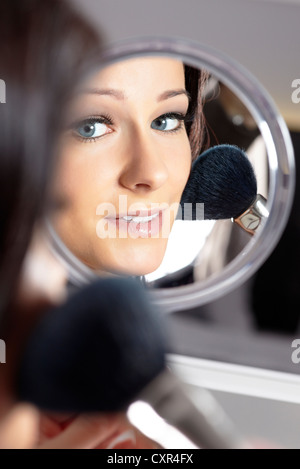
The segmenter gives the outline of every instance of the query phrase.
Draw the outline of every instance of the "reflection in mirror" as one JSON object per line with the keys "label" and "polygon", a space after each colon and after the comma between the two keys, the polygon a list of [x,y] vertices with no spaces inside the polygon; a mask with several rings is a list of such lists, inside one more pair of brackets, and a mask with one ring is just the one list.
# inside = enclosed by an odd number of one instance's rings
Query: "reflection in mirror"
{"label": "reflection in mirror", "polygon": [[[199,282],[219,273],[240,253],[249,241],[249,235],[230,220],[183,221],[177,220],[171,234],[166,254],[163,263],[157,271],[147,276],[152,285],[159,285],[164,287],[177,286],[193,282]],[[229,144],[238,146],[245,151],[254,169],[257,181],[257,193],[268,199],[268,166],[267,155],[264,141],[250,112],[235,94],[225,85],[210,75],[204,91],[204,112],[206,128],[207,144],[210,147],[221,144]]]}
{"label": "reflection in mirror", "polygon": [[59,144],[57,169],[53,191],[56,197],[64,202],[51,221],[56,232],[72,253],[87,266],[99,275],[123,275],[142,276],[146,284],[155,288],[180,286],[205,280],[220,273],[244,248],[251,237],[229,220],[181,220],[176,218],[182,194],[190,175],[192,162],[207,148],[224,143],[238,146],[245,150],[255,170],[258,193],[268,199],[268,169],[265,143],[250,112],[231,89],[205,70],[198,70],[172,58],[148,56],[128,59],[110,65],[96,73],[83,85],[71,104]]}

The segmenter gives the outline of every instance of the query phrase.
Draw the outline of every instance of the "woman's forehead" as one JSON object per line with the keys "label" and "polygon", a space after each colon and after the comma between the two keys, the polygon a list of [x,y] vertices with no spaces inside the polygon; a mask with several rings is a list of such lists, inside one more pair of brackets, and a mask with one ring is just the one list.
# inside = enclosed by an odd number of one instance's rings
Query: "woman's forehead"
{"label": "woman's forehead", "polygon": [[86,88],[97,90],[103,90],[102,89],[114,91],[110,94],[115,96],[120,99],[126,99],[126,91],[131,92],[134,90],[152,88],[163,90],[184,87],[185,80],[184,67],[183,63],[176,59],[161,57],[143,57],[124,60],[108,66],[93,75],[86,84]]}

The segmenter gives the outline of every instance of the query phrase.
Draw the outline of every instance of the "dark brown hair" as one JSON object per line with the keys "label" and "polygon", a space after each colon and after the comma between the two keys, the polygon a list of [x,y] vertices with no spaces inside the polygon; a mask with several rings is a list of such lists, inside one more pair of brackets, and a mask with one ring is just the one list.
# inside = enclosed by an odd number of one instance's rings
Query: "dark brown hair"
{"label": "dark brown hair", "polygon": [[185,64],[185,75],[186,89],[191,97],[188,113],[189,118],[186,124],[186,127],[190,143],[192,155],[192,161],[194,161],[197,157],[206,147],[206,140],[207,136],[204,113],[203,111],[204,101],[204,89],[209,75],[207,71],[203,70],[199,70]]}
{"label": "dark brown hair", "polygon": [[6,83],[6,104],[0,104],[0,292],[0,319],[14,294],[20,269],[37,219],[43,212],[47,198],[47,188],[53,166],[54,147],[60,130],[61,120],[69,94],[74,89],[74,79],[80,80],[96,60],[100,52],[99,37],[70,5],[62,0],[11,0],[0,2],[0,77]]}

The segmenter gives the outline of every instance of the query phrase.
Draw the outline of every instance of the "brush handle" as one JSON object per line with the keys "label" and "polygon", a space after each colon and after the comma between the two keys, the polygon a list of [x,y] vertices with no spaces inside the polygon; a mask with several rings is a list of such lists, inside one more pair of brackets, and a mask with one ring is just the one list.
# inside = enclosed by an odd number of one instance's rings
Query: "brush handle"
{"label": "brush handle", "polygon": [[189,396],[184,386],[170,371],[166,369],[149,384],[138,397],[141,400],[148,402],[158,414],[170,424],[176,428],[199,448],[206,449],[244,449],[251,447],[246,441],[227,416],[222,408],[210,393],[203,388],[199,388],[197,392],[197,398],[192,400]]}

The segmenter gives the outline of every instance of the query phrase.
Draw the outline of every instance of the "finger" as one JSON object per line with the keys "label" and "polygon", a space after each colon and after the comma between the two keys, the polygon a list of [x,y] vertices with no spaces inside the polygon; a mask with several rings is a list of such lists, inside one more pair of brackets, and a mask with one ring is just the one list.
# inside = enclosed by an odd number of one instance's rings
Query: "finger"
{"label": "finger", "polygon": [[92,449],[99,445],[117,431],[120,423],[120,416],[117,414],[99,414],[87,415],[85,414],[78,417],[63,431],[55,437],[45,442],[38,447],[40,449]]}
{"label": "finger", "polygon": [[28,404],[17,404],[2,420],[0,426],[0,449],[26,449],[33,448],[38,440],[39,424],[39,412],[32,406]]}
{"label": "finger", "polygon": [[127,417],[124,417],[120,424],[118,428],[118,432],[113,434],[111,437],[105,440],[94,449],[163,449],[159,444],[154,441],[150,439],[142,433],[135,427],[129,422]]}

